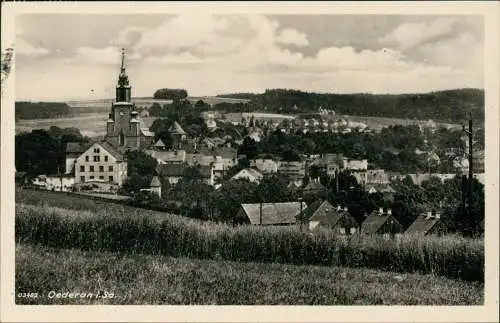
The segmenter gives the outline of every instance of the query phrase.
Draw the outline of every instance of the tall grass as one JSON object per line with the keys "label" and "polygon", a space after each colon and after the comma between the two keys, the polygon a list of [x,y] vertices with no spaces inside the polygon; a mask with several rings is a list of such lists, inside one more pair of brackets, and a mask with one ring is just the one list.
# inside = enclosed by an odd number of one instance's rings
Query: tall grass
{"label": "tall grass", "polygon": [[484,244],[482,240],[475,240],[458,237],[420,237],[404,236],[398,239],[389,240],[376,236],[354,236],[347,238],[335,236],[331,231],[320,231],[314,234],[300,232],[296,228],[276,227],[256,227],[246,226],[236,227],[190,220],[177,216],[142,210],[122,209],[115,212],[109,209],[94,212],[71,210],[46,206],[37,206],[17,204],[15,228],[17,241],[21,243],[42,244],[49,247],[64,248],[77,248],[85,250],[155,254],[169,256],[242,261],[287,263],[301,265],[314,265],[360,267],[374,268],[399,272],[413,272],[428,273],[466,280],[484,281]]}
{"label": "tall grass", "polygon": [[[467,282],[433,275],[399,274],[364,268],[309,266],[300,266],[264,263],[219,261],[168,257],[137,254],[81,251],[76,249],[56,249],[39,246],[17,244],[16,249],[16,293],[37,292],[38,298],[16,298],[16,304],[69,304],[73,305],[98,304],[136,305],[143,304],[214,305],[422,305],[479,305],[484,303],[484,284],[480,282]],[[56,299],[47,297],[49,291],[100,292],[114,293],[114,298]]]}

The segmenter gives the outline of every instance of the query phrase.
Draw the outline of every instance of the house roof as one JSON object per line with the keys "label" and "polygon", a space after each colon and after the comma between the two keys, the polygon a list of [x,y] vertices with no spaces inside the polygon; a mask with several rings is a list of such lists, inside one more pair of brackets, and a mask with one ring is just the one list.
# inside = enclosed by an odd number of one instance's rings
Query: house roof
{"label": "house roof", "polygon": [[169,127],[169,132],[173,134],[182,134],[182,135],[186,134],[185,132],[177,121],[176,120],[170,128]]}
{"label": "house roof", "polygon": [[[157,171],[161,176],[172,177],[182,177],[184,174],[184,170],[189,167],[189,166],[182,164],[162,164],[157,166]],[[210,178],[212,173],[212,169],[210,166],[206,166],[200,165],[202,166],[196,166],[200,172],[202,178]]]}
{"label": "house roof", "polygon": [[310,221],[316,221],[333,226],[340,222],[344,225],[351,226],[359,226],[356,220],[344,209],[339,210],[335,207],[331,205],[328,201],[324,200],[317,200],[312,204],[303,212],[304,218]]}
{"label": "house roof", "polygon": [[306,186],[304,189],[306,191],[319,191],[327,189],[319,182],[315,181],[310,181]]}
{"label": "house roof", "polygon": [[364,220],[361,226],[361,232],[368,234],[375,234],[387,221],[391,220],[395,222],[396,224],[400,226],[399,221],[396,220],[393,216],[386,213],[380,214],[375,211],[374,211]]}
{"label": "house roof", "polygon": [[161,187],[161,184],[159,179],[158,176],[153,176],[152,181],[151,179],[150,187]]}
{"label": "house roof", "polygon": [[157,139],[159,140],[152,146],[157,147],[166,147],[166,146],[161,139]]}
{"label": "house roof", "polygon": [[209,148],[204,147],[199,149],[198,148],[198,152],[206,156],[221,156],[222,158],[229,159],[233,159],[237,158],[237,149],[229,147]]}
{"label": "house roof", "polygon": [[68,153],[80,153],[80,154],[86,151],[92,144],[93,143],[86,143],[72,142],[68,142],[66,145],[66,147],[65,152]]}
{"label": "house roof", "polygon": [[421,233],[425,234],[429,232],[429,231],[441,220],[434,217],[430,218],[429,218],[424,214],[418,216],[415,220],[408,228],[405,232],[406,233]]}
{"label": "house roof", "polygon": [[388,184],[382,184],[376,183],[374,184],[368,184],[366,187],[366,191],[368,191],[372,189],[372,188],[376,190],[376,191],[385,194],[389,194],[397,192]]}
{"label": "house roof", "polygon": [[[300,211],[300,202],[286,202],[282,203],[262,203],[262,225],[283,224],[291,224],[296,223],[296,218]],[[251,224],[257,225],[260,224],[260,203],[253,204],[241,204],[241,207],[249,219]],[[308,206],[302,201],[303,210]]]}
{"label": "house roof", "polygon": [[124,161],[124,158],[122,154],[118,152],[115,148],[108,143],[104,141],[103,141],[99,143],[95,143],[99,145],[104,149],[118,161]]}
{"label": "house roof", "polygon": [[244,169],[243,169],[233,176],[231,179],[237,179],[242,177],[246,177],[243,175],[246,173],[254,177],[254,178],[259,180],[263,178],[263,176],[261,173],[254,169],[250,168],[246,168]]}
{"label": "house roof", "polygon": [[186,152],[182,150],[174,151],[161,151],[151,150],[147,150],[144,152],[154,158],[159,159],[165,162],[184,162],[186,159]]}
{"label": "house roof", "polygon": [[149,137],[153,137],[154,135],[154,133],[153,132],[148,129],[150,128],[141,128],[141,131],[144,136]]}

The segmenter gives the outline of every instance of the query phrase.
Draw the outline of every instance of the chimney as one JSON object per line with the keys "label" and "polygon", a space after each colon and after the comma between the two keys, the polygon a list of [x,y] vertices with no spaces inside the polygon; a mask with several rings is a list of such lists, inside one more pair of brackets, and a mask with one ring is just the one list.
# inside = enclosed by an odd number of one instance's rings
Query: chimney
{"label": "chimney", "polygon": [[392,215],[392,209],[387,209],[387,213],[388,215]]}

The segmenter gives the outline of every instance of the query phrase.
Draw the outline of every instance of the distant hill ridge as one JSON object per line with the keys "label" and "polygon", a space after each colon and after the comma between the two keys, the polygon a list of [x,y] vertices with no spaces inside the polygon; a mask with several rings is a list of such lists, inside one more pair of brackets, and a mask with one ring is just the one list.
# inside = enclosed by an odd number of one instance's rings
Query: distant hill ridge
{"label": "distant hill ridge", "polygon": [[350,115],[413,119],[433,119],[445,122],[458,122],[467,118],[469,112],[472,112],[473,118],[477,121],[484,121],[484,89],[465,88],[421,93],[395,94],[380,94],[358,93],[347,94],[333,93],[318,93],[289,89],[268,89],[263,93],[241,93],[221,94],[220,97],[250,99],[253,105],[265,107],[271,111],[278,111],[282,113],[295,113],[300,112],[304,113],[315,112],[321,107],[328,109],[332,109],[337,113]]}

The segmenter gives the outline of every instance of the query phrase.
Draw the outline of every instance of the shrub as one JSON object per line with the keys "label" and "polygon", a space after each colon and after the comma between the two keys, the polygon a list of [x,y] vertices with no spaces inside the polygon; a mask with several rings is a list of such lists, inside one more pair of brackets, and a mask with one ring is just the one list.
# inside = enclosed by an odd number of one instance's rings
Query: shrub
{"label": "shrub", "polygon": [[477,239],[470,239],[452,236],[444,237],[426,237],[406,236],[396,239],[387,240],[378,236],[359,236],[337,237],[331,231],[321,230],[313,234],[300,232],[296,227],[258,227],[246,226],[232,227],[227,225],[210,223],[157,212],[130,208],[110,208],[92,212],[71,210],[46,206],[35,206],[18,204],[16,208],[15,230],[17,242],[40,244],[61,248],[77,248],[85,250],[156,254],[178,257],[285,263],[307,265],[345,266],[350,267],[367,267],[400,272],[413,272],[428,273],[467,280],[484,281],[484,241]]}

